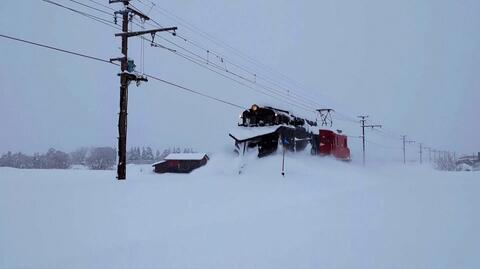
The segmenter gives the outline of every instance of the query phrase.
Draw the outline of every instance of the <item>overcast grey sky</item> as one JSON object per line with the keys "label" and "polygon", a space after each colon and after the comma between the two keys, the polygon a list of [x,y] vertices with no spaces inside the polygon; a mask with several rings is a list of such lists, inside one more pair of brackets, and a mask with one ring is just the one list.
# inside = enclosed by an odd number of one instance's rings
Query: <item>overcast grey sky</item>
{"label": "overcast grey sky", "polygon": [[[158,7],[165,9],[240,51],[301,83],[303,88],[291,87],[302,95],[315,96],[315,101],[354,117],[360,113],[370,115],[373,123],[383,124],[389,133],[404,134],[433,147],[462,152],[480,151],[479,127],[480,45],[480,1],[472,0],[410,0],[387,1],[383,0],[253,1],[198,0],[156,1],[157,7],[148,14],[164,26],[179,26],[178,33],[262,75],[271,76],[277,81],[286,84],[281,78],[239,57],[231,50],[216,44],[161,13]],[[116,145],[119,82],[116,67],[1,39],[2,63],[0,67],[0,151],[44,151],[50,147],[69,150],[86,145]],[[189,145],[201,150],[210,150],[232,146],[227,132],[236,122],[241,110],[185,93],[154,80],[140,86],[130,86],[128,146],[148,144],[157,147]],[[1,33],[61,47],[104,58],[119,57],[120,40],[114,37],[115,30],[79,15],[38,0],[1,0],[0,6]],[[278,103],[267,97],[219,76],[165,50],[145,46],[145,72],[245,106],[255,103]],[[338,126],[351,135],[357,136],[361,133],[358,124],[337,121]],[[392,147],[401,145],[400,140],[387,139],[372,133],[369,139]],[[132,38],[130,52],[140,67],[140,41]],[[111,16],[86,9],[67,0],[54,1],[112,20]],[[164,37],[199,53],[206,53],[164,32]],[[149,8],[134,0],[133,4],[147,13]],[[77,0],[86,4],[96,6],[90,0]],[[161,44],[173,46],[156,37]],[[108,0],[96,0],[107,5]]]}

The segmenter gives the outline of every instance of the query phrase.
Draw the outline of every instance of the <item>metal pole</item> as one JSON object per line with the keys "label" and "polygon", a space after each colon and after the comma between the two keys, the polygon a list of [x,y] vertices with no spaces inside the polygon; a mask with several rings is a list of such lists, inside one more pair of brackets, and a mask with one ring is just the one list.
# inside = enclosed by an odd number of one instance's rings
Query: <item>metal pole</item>
{"label": "metal pole", "polygon": [[423,161],[422,158],[422,148],[423,144],[421,143],[419,143],[420,149],[420,163],[421,165]]}
{"label": "metal pole", "polygon": [[363,164],[365,167],[365,162],[366,162],[365,158],[366,154],[365,153],[365,126],[364,124],[365,120],[363,120],[362,123],[362,137],[363,153]]}
{"label": "metal pole", "polygon": [[362,157],[364,167],[365,165],[365,146],[365,124],[366,118],[369,116],[364,116],[362,115],[357,117],[361,119],[360,121],[362,125],[361,124],[362,132],[362,153],[363,159]]}
{"label": "metal pole", "polygon": [[283,148],[282,161],[282,169],[281,173],[284,178],[285,175],[285,146],[283,145],[283,141],[282,143]]}

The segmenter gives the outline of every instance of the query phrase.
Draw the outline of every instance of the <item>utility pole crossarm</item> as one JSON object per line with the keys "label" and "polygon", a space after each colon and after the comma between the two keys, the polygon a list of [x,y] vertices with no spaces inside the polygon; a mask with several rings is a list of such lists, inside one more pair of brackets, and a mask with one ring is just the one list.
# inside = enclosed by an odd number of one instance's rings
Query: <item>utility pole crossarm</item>
{"label": "utility pole crossarm", "polygon": [[109,4],[118,3],[123,3],[124,5],[128,5],[130,1],[131,0],[109,0]]}
{"label": "utility pole crossarm", "polygon": [[140,12],[129,7],[126,7],[126,11],[134,14],[135,15],[139,16],[142,19],[146,21],[146,20],[150,20],[150,18],[146,15]]}
{"label": "utility pole crossarm", "polygon": [[166,27],[168,28],[163,28],[148,30],[142,31],[128,32],[116,33],[115,36],[118,37],[118,36],[125,37],[130,37],[147,34],[155,34],[156,32],[169,31],[173,31],[177,30],[177,27]]}

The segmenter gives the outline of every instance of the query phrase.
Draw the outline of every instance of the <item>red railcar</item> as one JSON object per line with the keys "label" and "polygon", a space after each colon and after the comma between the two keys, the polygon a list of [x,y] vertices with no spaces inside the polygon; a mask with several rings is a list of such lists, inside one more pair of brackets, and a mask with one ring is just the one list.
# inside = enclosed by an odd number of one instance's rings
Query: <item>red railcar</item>
{"label": "red railcar", "polygon": [[312,147],[316,154],[326,156],[324,155],[329,155],[333,156],[338,159],[343,160],[350,160],[350,152],[347,141],[347,136],[335,133],[335,132],[330,130],[320,129],[319,132],[319,136],[315,135],[313,141],[316,147]]}

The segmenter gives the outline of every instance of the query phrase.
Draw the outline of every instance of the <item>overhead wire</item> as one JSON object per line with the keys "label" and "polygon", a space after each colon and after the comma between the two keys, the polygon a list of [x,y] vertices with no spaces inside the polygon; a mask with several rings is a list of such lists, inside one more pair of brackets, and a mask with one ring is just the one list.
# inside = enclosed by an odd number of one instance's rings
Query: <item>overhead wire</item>
{"label": "overhead wire", "polygon": [[111,22],[98,16],[93,15],[82,11],[77,10],[72,8],[50,0],[41,0],[41,1],[57,6],[71,11],[76,13],[94,20],[103,24],[111,26],[110,24]]}
{"label": "overhead wire", "polygon": [[[208,50],[203,46],[178,34],[176,36],[200,49],[205,50],[225,62],[255,77],[255,81],[253,81],[235,72],[231,71],[226,68],[212,62],[208,59],[189,50],[178,44],[163,37],[159,37],[165,41],[180,48],[193,56],[189,56],[185,54],[148,39],[142,36],[142,42],[146,40],[156,47],[165,49],[195,64],[207,69],[244,86],[257,91],[257,90],[247,84],[212,69],[212,67],[220,71],[224,71],[228,74],[259,87],[269,90],[273,94],[280,95],[281,98],[291,98],[290,101],[282,100],[275,96],[267,94],[266,95],[286,103],[300,108],[306,111],[316,110],[313,105],[321,105],[317,102],[311,100],[313,99],[301,96],[292,91],[291,94],[304,100],[308,100],[309,104],[303,103],[297,99],[290,96],[284,96],[282,91],[279,91],[271,87],[256,82],[257,78],[277,86],[289,94],[289,90],[284,88],[280,83],[264,77],[242,65],[238,64],[219,54],[212,50]],[[94,15],[68,7],[50,0],[41,0],[43,1],[66,9],[107,25],[116,29],[121,29],[110,21]],[[337,120],[353,123],[359,123],[356,119],[340,112],[336,112],[334,118]],[[68,0],[70,1],[105,14],[112,15],[108,12],[74,0]],[[115,11],[109,6],[104,5],[94,0],[87,0],[102,7]],[[158,7],[154,2],[149,1],[152,5],[150,11]],[[152,22],[161,27],[161,24],[152,19]],[[130,5],[131,8],[140,11],[134,5]],[[147,6],[143,1],[137,0],[140,3]],[[298,102],[296,105],[291,102]],[[142,27],[137,22],[136,25]],[[261,94],[266,94],[262,90]]]}
{"label": "overhead wire", "polygon": [[[56,51],[73,55],[109,64],[118,65],[107,60],[100,58],[77,52],[35,42],[23,39],[5,35],[1,34],[0,33],[0,37],[21,42],[28,44],[37,46],[49,49]],[[148,77],[152,79],[174,87],[181,90],[207,98],[212,100],[217,101],[236,108],[245,109],[245,107],[238,105],[233,103],[192,89],[160,78],[156,76],[145,74]],[[41,0],[43,1],[57,6],[62,7],[89,18],[114,28],[119,29],[109,21],[94,15],[84,12],[73,9],[57,3],[50,0]],[[372,141],[366,140],[368,142],[382,147],[396,149],[400,149],[397,147],[391,147],[380,144]],[[346,119],[341,119],[343,120],[353,122],[357,122],[350,117],[344,115]],[[156,43],[156,46],[174,51],[174,50]],[[388,134],[392,136],[397,136],[391,132],[386,132],[378,131],[381,133]],[[79,4],[78,1],[68,0]],[[88,0],[92,2],[99,4],[96,1]],[[347,136],[354,138],[360,138],[353,136]],[[415,146],[413,145],[407,144],[407,146]],[[115,9],[109,8],[113,11]],[[101,12],[106,14],[106,12]],[[89,7],[84,5],[82,6]]]}
{"label": "overhead wire", "polygon": [[89,1],[103,7],[107,9],[109,9],[113,11],[115,11],[115,9],[110,6],[108,6],[99,2],[95,0],[86,0]]}
{"label": "overhead wire", "polygon": [[[32,45],[63,53],[81,57],[92,60],[112,65],[119,66],[119,64],[110,61],[105,59],[70,50],[64,49],[50,45],[43,44],[41,43],[2,34],[0,34],[0,37]],[[211,95],[206,94],[200,91],[195,90],[164,79],[158,77],[150,74],[145,74],[148,78],[173,86],[178,89],[210,99],[236,108],[244,109],[246,108],[242,106],[229,101],[224,100]]]}
{"label": "overhead wire", "polygon": [[77,4],[97,11],[108,15],[111,15],[111,13],[91,6],[75,0],[68,0],[70,1]]}
{"label": "overhead wire", "polygon": [[[273,80],[263,76],[258,72],[252,71],[248,69],[248,68],[244,66],[231,61],[226,57],[212,49],[207,49],[204,45],[199,45],[197,41],[193,41],[189,38],[187,38],[181,34],[177,33],[176,36],[186,42],[206,52],[214,55],[218,58],[222,58],[226,62],[244,71],[257,78],[273,84],[279,87],[285,89],[283,90],[288,91],[293,95],[303,98],[306,101],[316,105],[317,109],[323,106],[317,102],[315,102],[310,98],[306,98],[295,92],[292,87],[283,86],[278,82],[273,81]],[[181,19],[173,19],[176,21],[190,29],[193,27],[196,28],[196,31],[202,31],[193,25],[182,23]],[[157,6],[153,1],[148,1],[154,5],[153,8],[157,13],[162,11],[156,9],[162,9]],[[151,18],[151,19],[155,24],[159,25],[160,24]],[[146,6],[149,6],[142,2],[144,1],[138,1]],[[171,17],[171,15],[168,16]]]}
{"label": "overhead wire", "polygon": [[[113,64],[115,63],[113,63],[107,60],[97,57],[92,56],[82,53],[76,52],[69,50],[63,49],[56,47],[35,42],[15,37],[2,34],[0,34],[0,37],[17,41],[32,45],[49,49],[61,52],[78,56],[106,63]],[[118,64],[114,64],[116,65],[118,65]]]}
{"label": "overhead wire", "polygon": [[[302,90],[305,94],[309,95],[305,100],[312,101],[314,105],[315,103],[316,109],[321,108],[325,108],[324,105],[314,101],[315,98],[310,94],[313,92],[305,90],[307,87],[296,81],[277,71],[268,66],[261,63],[244,53],[232,47],[226,43],[216,38],[180,17],[157,5],[156,5],[154,1],[146,0],[136,0],[148,7],[143,1],[147,1],[152,4],[152,8],[159,14],[162,14],[176,21],[192,31],[193,32],[212,42],[220,47],[224,47],[235,53],[237,55],[258,67],[271,74],[276,74],[281,76],[292,84],[292,81],[294,85],[283,87],[290,89],[293,95],[300,96],[304,97],[300,94],[296,94],[294,89]],[[257,77],[266,81],[274,82],[278,87],[280,84],[262,76],[257,72],[251,72],[258,75]],[[196,42],[192,42],[191,39],[187,39],[179,34],[175,35],[196,46]],[[202,48],[203,50],[207,50],[213,53],[213,49],[208,49]],[[315,95],[319,95],[319,93],[315,91]],[[232,62],[231,64],[236,64]],[[329,98],[331,97],[323,96]]]}
{"label": "overhead wire", "polygon": [[[306,111],[311,111],[312,108],[310,108],[299,102],[295,100],[285,101],[280,98],[287,98],[273,89],[263,85],[255,85],[261,87],[273,94],[279,95],[279,97],[271,95],[257,89],[239,81],[219,72],[214,72],[222,76],[251,89],[278,100],[297,107]],[[86,12],[80,11],[76,9],[60,4],[51,0],[41,0],[43,1],[66,9],[76,13],[101,22],[115,29],[121,30],[118,26],[111,22],[102,18],[92,15]],[[157,43],[142,36],[142,40],[148,40],[157,47],[162,48],[181,56],[186,59],[192,61],[197,64],[205,68],[204,64],[194,59],[169,48]],[[162,36],[162,39],[187,51],[194,55],[200,59],[205,60],[202,57],[183,48],[174,42],[170,41]],[[248,79],[234,72],[226,70],[228,74],[244,80],[248,82]],[[222,68],[217,65],[214,65],[215,68],[220,69]],[[141,27],[141,24],[135,23],[137,26]],[[210,70],[213,71],[211,68],[205,67]],[[131,8],[135,8],[133,5]]]}
{"label": "overhead wire", "polygon": [[[275,96],[267,94],[266,95],[286,103],[300,108],[306,111],[314,111],[316,107],[312,107],[305,103],[289,96],[285,96],[282,92],[266,85],[254,82],[255,86],[263,88],[273,94],[278,95],[282,98],[291,98],[291,101],[285,101]],[[201,62],[169,48],[156,43],[154,46],[166,49],[184,58],[193,62],[198,65],[213,71],[211,68],[205,67],[205,65],[202,61],[205,61],[205,58],[163,37],[160,38],[170,43],[201,59]],[[41,0],[48,3],[56,5],[67,9],[89,18],[94,19],[110,26],[116,29],[120,29],[115,25],[108,24],[109,21],[98,17],[60,4],[50,0]],[[247,82],[252,83],[252,81],[234,72],[225,68],[225,72]],[[91,9],[100,10],[74,0],[68,0],[70,1]],[[248,72],[248,70],[239,65],[232,62],[228,62],[232,65]],[[213,67],[223,71],[221,66],[213,64]],[[255,88],[249,86],[242,82],[241,85],[246,86],[251,89],[256,90]],[[139,11],[134,5],[130,5],[131,8]],[[223,74],[216,72],[214,72],[224,77],[229,78]],[[93,0],[88,0],[94,3],[101,4]],[[208,65],[212,66],[212,64],[206,59]],[[106,11],[101,10],[103,13],[110,14]],[[161,26],[159,23],[153,20],[157,25]],[[143,42],[147,38],[141,37]],[[238,83],[239,81],[234,79],[232,80]],[[108,6],[101,5],[107,9]],[[142,27],[137,22],[136,25]],[[222,58],[222,62],[227,60]],[[261,91],[262,95],[266,92]],[[257,78],[256,73],[254,78]],[[109,8],[113,11],[115,9]],[[188,39],[182,38],[186,41]]]}
{"label": "overhead wire", "polygon": [[[226,68],[225,66],[221,66],[198,54],[189,50],[182,46],[164,37],[160,36],[159,38],[175,46],[193,56],[194,57],[190,57],[177,51],[171,50],[170,51],[187,60],[192,61],[196,64],[211,71],[215,71],[210,68],[211,66],[219,71],[223,71],[254,86],[253,87],[249,86],[250,89],[256,90],[254,87],[258,87],[263,89],[282,98],[289,100],[290,101],[284,102],[309,112],[314,112],[316,108],[301,100],[289,96],[282,92],[272,87],[250,80],[242,75],[235,72]],[[224,77],[229,77],[225,75],[218,72],[214,72]],[[273,97],[276,99],[282,101],[282,100],[277,97]],[[164,27],[157,23],[156,23],[160,27]],[[245,86],[245,82],[241,84]],[[155,44],[159,43],[153,42]]]}

